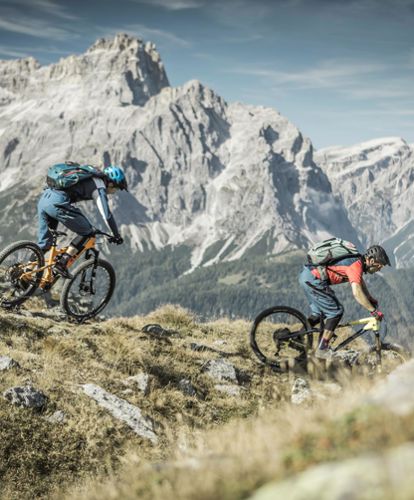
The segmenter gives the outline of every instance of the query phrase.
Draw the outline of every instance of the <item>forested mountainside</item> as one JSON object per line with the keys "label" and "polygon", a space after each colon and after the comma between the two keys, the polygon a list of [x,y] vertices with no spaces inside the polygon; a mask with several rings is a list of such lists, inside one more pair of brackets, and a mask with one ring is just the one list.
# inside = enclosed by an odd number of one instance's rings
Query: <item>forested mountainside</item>
{"label": "forested mountainside", "polygon": [[[113,260],[118,273],[118,287],[113,301],[108,308],[108,313],[118,315],[131,315],[136,312],[147,313],[165,303],[179,304],[191,310],[204,320],[222,317],[252,319],[263,309],[278,304],[286,305],[300,309],[306,314],[309,312],[307,302],[298,282],[298,276],[305,260],[305,254],[299,251],[273,256],[267,256],[250,254],[236,261],[215,264],[205,268],[201,267],[188,274],[190,250],[184,247],[179,249],[167,248],[158,252],[150,252],[137,255],[137,260],[119,255]],[[410,302],[414,291],[414,269],[387,269],[380,275],[366,276],[366,282],[373,296],[377,297],[388,322],[390,335],[411,346],[414,333],[414,316]],[[335,291],[345,307],[345,318],[357,318],[366,316],[366,312],[353,298],[349,283],[334,287]]]}

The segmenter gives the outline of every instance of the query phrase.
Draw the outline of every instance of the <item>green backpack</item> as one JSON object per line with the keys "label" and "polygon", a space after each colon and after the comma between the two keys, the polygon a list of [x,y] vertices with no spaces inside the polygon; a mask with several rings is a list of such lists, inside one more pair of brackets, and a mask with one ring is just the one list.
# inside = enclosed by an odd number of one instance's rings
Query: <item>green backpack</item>
{"label": "green backpack", "polygon": [[346,257],[361,257],[361,255],[354,244],[348,241],[338,238],[331,238],[315,244],[308,252],[307,257],[309,264],[313,265],[318,268],[321,278],[325,280],[327,276],[326,271],[326,266],[332,265]]}
{"label": "green backpack", "polygon": [[68,161],[64,163],[54,165],[48,169],[46,181],[49,187],[60,190],[65,190],[75,185],[81,181],[93,177],[103,177],[103,173],[96,168],[90,165],[81,165],[77,163]]}

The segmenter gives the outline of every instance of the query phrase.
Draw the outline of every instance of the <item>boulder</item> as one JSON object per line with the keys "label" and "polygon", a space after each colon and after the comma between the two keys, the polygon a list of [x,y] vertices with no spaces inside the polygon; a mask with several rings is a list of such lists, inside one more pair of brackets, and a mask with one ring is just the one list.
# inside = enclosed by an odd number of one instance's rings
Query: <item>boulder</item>
{"label": "boulder", "polygon": [[133,376],[131,376],[124,380],[124,384],[138,388],[144,395],[148,395],[150,388],[150,384],[153,377],[147,373],[141,372]]}
{"label": "boulder", "polygon": [[225,394],[232,397],[236,397],[240,396],[241,392],[241,388],[237,385],[231,384],[216,384],[215,387],[216,390]]}
{"label": "boulder", "polygon": [[313,394],[310,388],[308,381],[302,378],[297,378],[294,383],[292,387],[291,394],[291,400],[292,404],[299,405],[313,401]]}
{"label": "boulder", "polygon": [[3,394],[4,398],[14,405],[22,407],[39,409],[43,409],[46,405],[48,400],[47,396],[40,391],[31,386],[18,386],[7,389]]}
{"label": "boulder", "polygon": [[154,422],[149,418],[144,416],[139,408],[120,398],[106,391],[97,385],[91,384],[86,384],[82,386],[84,393],[93,399],[102,407],[109,411],[113,417],[124,422],[138,435],[146,439],[149,439],[154,445],[159,441],[154,430]]}
{"label": "boulder", "polygon": [[228,381],[238,383],[236,368],[228,361],[224,359],[220,358],[220,359],[208,361],[204,368],[204,370],[210,377],[219,382],[224,381]]}
{"label": "boulder", "polygon": [[18,362],[7,356],[0,356],[0,371],[11,370],[9,369],[15,368],[19,368],[20,366]]}
{"label": "boulder", "polygon": [[413,498],[412,471],[412,464],[414,460],[414,447],[413,443],[408,443],[381,454],[367,454],[359,457],[337,462],[324,463],[311,468],[286,480],[269,483],[258,490],[251,496],[249,500],[272,500],[276,499],[303,500],[310,500],[381,499],[408,499]]}
{"label": "boulder", "polygon": [[340,350],[334,353],[333,358],[336,361],[338,361],[351,366],[356,364],[360,355],[360,352],[352,349],[343,349],[345,350]]}
{"label": "boulder", "polygon": [[198,392],[189,379],[181,379],[178,383],[178,389],[186,395],[193,397],[198,395]]}
{"label": "boulder", "polygon": [[56,410],[52,415],[45,417],[45,421],[46,420],[51,423],[57,424],[61,424],[65,422],[66,418],[66,414],[62,411],[60,410]]}
{"label": "boulder", "polygon": [[373,404],[383,407],[396,414],[401,416],[408,415],[414,411],[414,393],[413,389],[414,379],[414,359],[400,366],[388,375],[387,378],[380,383],[372,390],[367,399],[367,402]]}

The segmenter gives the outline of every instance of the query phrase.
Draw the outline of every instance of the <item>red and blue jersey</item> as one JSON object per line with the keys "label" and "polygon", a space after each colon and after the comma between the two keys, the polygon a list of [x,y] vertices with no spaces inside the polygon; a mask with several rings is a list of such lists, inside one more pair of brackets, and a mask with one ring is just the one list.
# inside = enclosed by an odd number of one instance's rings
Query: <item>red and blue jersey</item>
{"label": "red and blue jersey", "polygon": [[[363,265],[361,257],[347,257],[332,265],[326,267],[329,284],[334,285],[346,282],[361,284],[363,277]],[[317,268],[315,266],[311,271],[316,278],[320,279],[320,274]]]}

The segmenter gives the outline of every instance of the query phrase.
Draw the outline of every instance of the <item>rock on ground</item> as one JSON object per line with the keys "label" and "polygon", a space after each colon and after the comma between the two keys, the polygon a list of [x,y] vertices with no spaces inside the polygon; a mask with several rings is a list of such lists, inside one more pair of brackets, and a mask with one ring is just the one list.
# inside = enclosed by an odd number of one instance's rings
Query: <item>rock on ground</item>
{"label": "rock on ground", "polygon": [[216,383],[215,388],[217,391],[222,392],[230,396],[235,397],[240,396],[241,390],[242,389],[238,386],[233,384],[217,384]]}
{"label": "rock on ground", "polygon": [[28,408],[32,408],[41,409],[45,407],[47,403],[48,399],[42,392],[36,389],[31,386],[18,386],[7,389],[3,394],[4,398],[14,405]]}
{"label": "rock on ground", "polygon": [[238,384],[237,374],[236,370],[233,364],[224,359],[219,359],[217,360],[211,360],[205,365],[205,370],[209,376],[215,380],[220,381],[230,381]]}
{"label": "rock on ground", "polygon": [[3,371],[8,370],[14,368],[19,368],[20,366],[18,362],[7,356],[0,356],[0,371]]}
{"label": "rock on ground", "polygon": [[408,443],[390,450],[384,454],[370,454],[338,462],[325,463],[311,468],[284,481],[269,483],[258,490],[251,496],[249,500],[273,500],[277,499],[302,500],[332,500],[359,499],[373,500],[396,499],[402,500],[414,498],[414,488],[412,480],[412,464],[414,460],[414,444]]}
{"label": "rock on ground", "polygon": [[158,441],[157,434],[155,434],[153,421],[149,418],[143,416],[141,410],[137,407],[122,399],[106,391],[97,385],[91,384],[86,384],[82,386],[84,392],[98,403],[98,405],[108,410],[115,418],[124,422],[138,435],[149,440],[155,445]]}
{"label": "rock on ground", "polygon": [[183,393],[191,397],[199,395],[198,394],[196,389],[193,385],[190,380],[186,379],[181,379],[178,384],[178,389]]}
{"label": "rock on ground", "polygon": [[414,411],[414,393],[413,389],[414,381],[414,359],[400,366],[388,375],[387,378],[371,391],[367,401],[386,408],[394,413],[402,416],[407,415]]}
{"label": "rock on ground", "polygon": [[131,386],[137,387],[144,395],[148,395],[148,394],[150,390],[151,376],[149,374],[142,372],[139,373],[133,376],[128,377],[124,382],[126,385]]}
{"label": "rock on ground", "polygon": [[51,423],[56,424],[61,424],[65,422],[66,418],[66,414],[61,410],[56,410],[52,415],[45,417],[46,420]]}
{"label": "rock on ground", "polygon": [[297,378],[294,383],[292,387],[291,396],[291,400],[292,404],[299,405],[308,402],[312,401],[313,395],[309,385],[308,381],[302,378]]}

